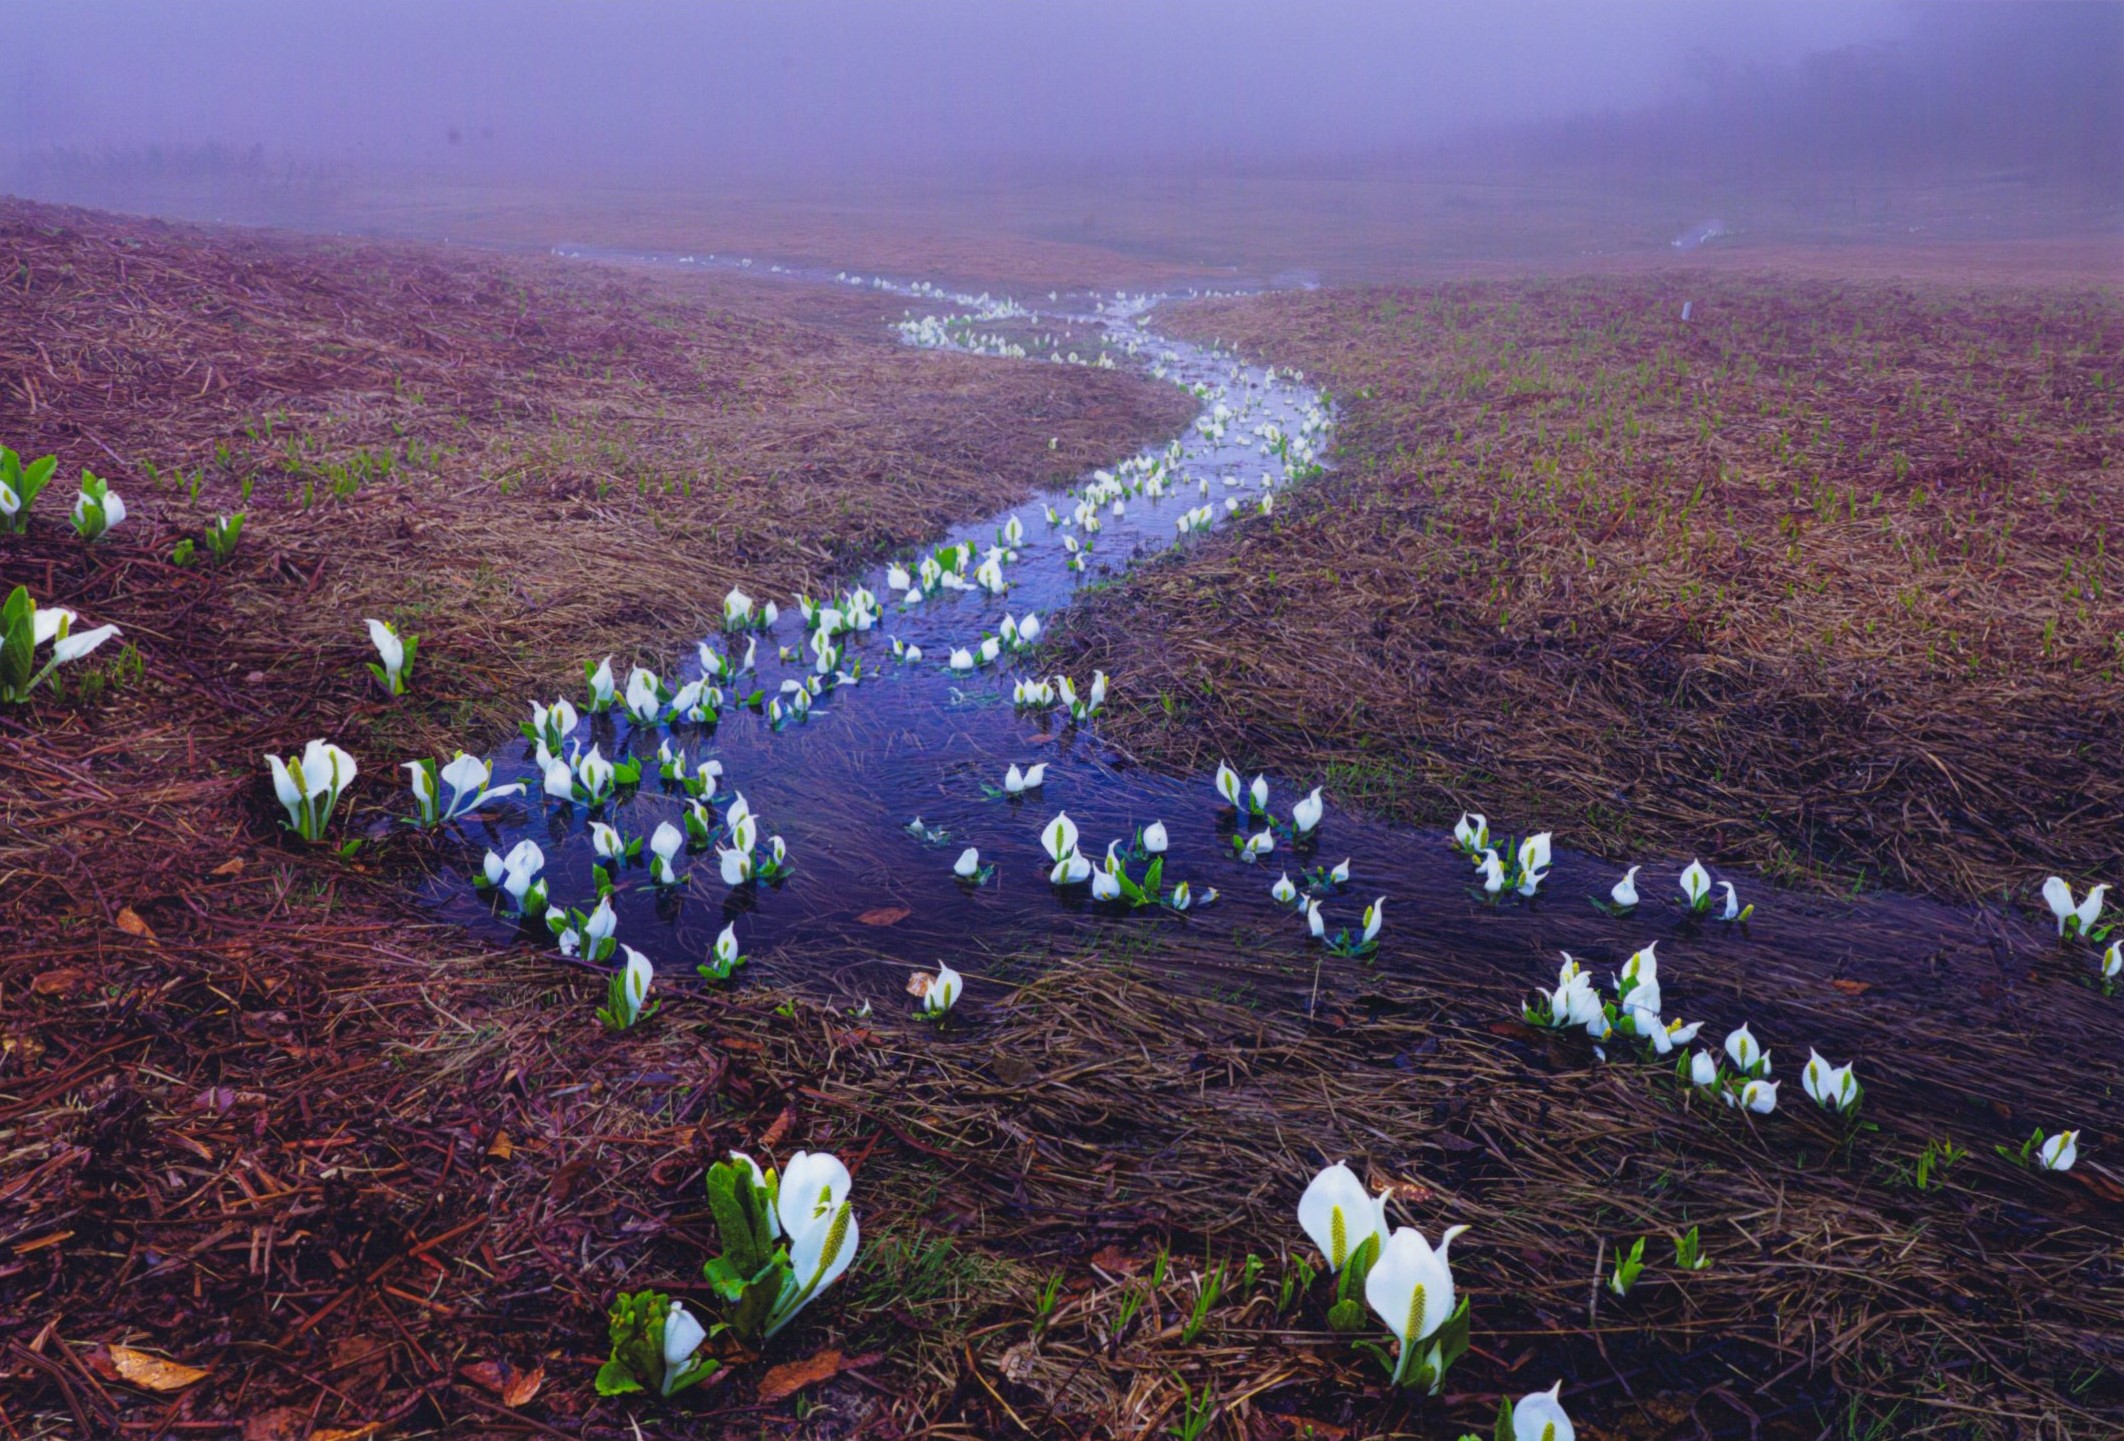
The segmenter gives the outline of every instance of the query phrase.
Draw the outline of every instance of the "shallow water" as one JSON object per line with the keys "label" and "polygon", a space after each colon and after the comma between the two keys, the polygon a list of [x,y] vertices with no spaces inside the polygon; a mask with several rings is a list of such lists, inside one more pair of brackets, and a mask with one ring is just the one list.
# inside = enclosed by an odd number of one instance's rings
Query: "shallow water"
{"label": "shallow water", "polygon": [[[658,744],[725,766],[716,814],[741,791],[767,835],[783,837],[794,869],[781,884],[724,885],[712,847],[681,857],[679,885],[659,890],[639,862],[619,872],[617,940],[650,956],[663,974],[689,975],[732,921],[743,950],[778,979],[811,979],[893,1005],[908,968],[963,964],[978,996],[984,958],[1042,941],[1127,954],[1191,987],[1239,981],[1260,1004],[1311,1009],[1320,1001],[1323,947],[1308,938],[1300,912],[1271,898],[1275,878],[1351,859],[1351,883],[1322,894],[1329,933],[1359,926],[1364,905],[1384,896],[1386,920],[1376,958],[1325,963],[1329,989],[1350,996],[1378,969],[1471,993],[1474,1013],[1509,1018],[1528,988],[1552,984],[1559,949],[1568,947],[1602,979],[1645,940],[1664,940],[1668,1012],[1709,1019],[1707,1042],[1747,1019],[1794,1064],[1793,1045],[1866,1045],[1874,1076],[1887,1067],[1913,1087],[1964,1089],[2002,1062],[2049,1074],[2060,1093],[2085,1085],[2085,1075],[2035,1043],[2034,986],[2061,1003],[2049,940],[2015,914],[1891,895],[1844,899],[1774,892],[1753,877],[1733,876],[1759,911],[1746,928],[1686,917],[1671,901],[1681,859],[1649,859],[1637,882],[1647,902],[1623,919],[1596,914],[1587,897],[1605,896],[1621,867],[1559,846],[1539,898],[1488,903],[1444,836],[1329,810],[1315,837],[1294,846],[1287,827],[1302,778],[1270,775],[1271,812],[1283,826],[1273,855],[1245,864],[1231,845],[1236,819],[1206,776],[1171,777],[1136,766],[1061,713],[1014,709],[1011,684],[1039,672],[1010,656],[969,676],[947,670],[945,656],[1031,610],[1050,624],[1082,587],[1173,546],[1175,516],[1205,502],[1197,483],[1208,478],[1220,524],[1254,524],[1264,474],[1280,494],[1287,468],[1252,432],[1271,422],[1296,435],[1322,399],[1301,381],[1154,333],[1155,300],[1074,295],[1035,305],[758,266],[743,268],[790,283],[861,283],[921,302],[902,332],[916,342],[1000,352],[1052,335],[1055,350],[1156,368],[1235,412],[1220,439],[1191,424],[1168,468],[1184,480],[1162,500],[1136,495],[1094,535],[1045,520],[1046,501],[1067,519],[1073,501],[1058,493],[957,528],[936,543],[990,547],[1013,514],[1025,525],[1003,596],[943,592],[903,607],[879,570],[860,578],[883,606],[877,627],[845,639],[861,681],[825,692],[809,719],[775,730],[760,714],[727,706],[718,726],[633,726],[616,712],[584,721],[577,740],[645,760],[643,784],[593,813],[633,837],[681,817],[685,798],[655,777]],[[1094,902],[1086,885],[1052,886],[1039,831],[1059,811],[1075,820],[1089,861],[1155,820],[1169,830],[1165,882],[1188,881],[1197,900],[1191,911]],[[593,861],[584,806],[541,801],[529,744],[497,759],[497,780],[527,779],[535,803],[464,827],[498,851],[528,834],[544,848],[552,900],[589,909]],[[785,596],[779,624],[760,636],[758,681],[769,693],[812,668],[773,657],[807,638],[796,607]],[[452,914],[495,933],[518,927],[463,874],[440,878],[432,896]],[[996,795],[1009,764],[1048,763],[1044,787],[1019,799]],[[997,872],[979,887],[953,877],[953,861],[970,844]],[[1068,536],[1095,543],[1085,572],[1066,569]],[[2061,1002],[2091,1019],[2110,1003],[2090,992]],[[889,638],[921,646],[920,663],[894,661]],[[1940,1029],[1976,1003],[1988,1024]],[[604,256],[639,263],[707,264],[702,258]],[[916,816],[946,839],[919,839],[906,829]],[[974,319],[943,328],[921,317],[949,313]],[[715,646],[743,651],[744,637],[709,637]],[[700,673],[689,660],[671,685]]]}

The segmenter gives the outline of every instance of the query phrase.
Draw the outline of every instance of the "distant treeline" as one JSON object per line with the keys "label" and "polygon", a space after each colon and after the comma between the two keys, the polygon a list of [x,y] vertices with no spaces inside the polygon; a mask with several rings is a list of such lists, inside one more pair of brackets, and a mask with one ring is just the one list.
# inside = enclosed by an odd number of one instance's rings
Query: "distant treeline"
{"label": "distant treeline", "polygon": [[1929,5],[1911,38],[1899,44],[1859,46],[1814,54],[1795,67],[1769,70],[1698,55],[1689,67],[1686,96],[1649,107],[1492,130],[1455,149],[1465,158],[1472,148],[1502,163],[1593,167],[1621,176],[1714,178],[1743,184],[1805,173],[1862,180],[1911,179],[1984,173],[2088,187],[2114,195],[2124,189],[2124,5],[2094,4]]}

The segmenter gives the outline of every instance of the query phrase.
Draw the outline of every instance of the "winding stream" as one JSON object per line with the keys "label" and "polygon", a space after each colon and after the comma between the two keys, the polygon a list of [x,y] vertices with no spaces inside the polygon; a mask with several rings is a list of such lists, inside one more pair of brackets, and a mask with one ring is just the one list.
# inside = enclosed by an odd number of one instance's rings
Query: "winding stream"
{"label": "winding stream", "polygon": [[[1558,948],[1568,947],[1602,979],[1646,940],[1666,941],[1668,1013],[1707,1021],[1704,1045],[1746,1019],[1793,1073],[1809,1045],[1865,1050],[1868,1087],[1885,1078],[1931,1112],[1955,1110],[1992,1131],[1982,1077],[2007,1064],[2058,1099],[2065,1123],[2095,1101],[2085,1069],[2041,1046],[2039,1012],[2021,1003],[2039,983],[2047,1006],[2110,1007],[2094,990],[2060,998],[2050,937],[2013,912],[1892,895],[1840,898],[1776,892],[1754,877],[1734,876],[1758,912],[1745,928],[1691,919],[1670,903],[1683,858],[1645,859],[1639,913],[1616,919],[1593,911],[1622,868],[1560,846],[1539,898],[1484,904],[1469,866],[1439,836],[1329,809],[1313,840],[1295,846],[1286,829],[1302,778],[1269,775],[1270,811],[1286,828],[1273,853],[1246,863],[1231,844],[1237,818],[1205,777],[1170,777],[1137,766],[1062,713],[1014,707],[1013,685],[1042,673],[1009,653],[969,674],[950,670],[946,658],[1031,612],[1050,623],[1083,586],[1189,540],[1175,519],[1207,504],[1216,524],[1262,524],[1258,510],[1325,454],[1329,413],[1303,380],[1154,332],[1157,297],[1055,296],[1046,306],[725,260],[561,252],[634,263],[717,264],[797,283],[861,284],[918,302],[900,331],[912,343],[1140,366],[1199,395],[1203,413],[1177,438],[1070,488],[958,527],[919,554],[970,546],[969,582],[1015,518],[1024,530],[1002,567],[1006,592],[938,587],[912,606],[883,567],[857,579],[879,602],[875,626],[844,636],[843,667],[861,675],[818,696],[809,718],[775,726],[761,713],[726,704],[718,725],[632,724],[615,710],[583,721],[571,743],[644,761],[642,784],[595,811],[543,799],[530,745],[497,760],[495,781],[527,780],[530,805],[498,807],[462,825],[499,853],[527,835],[541,846],[552,901],[587,910],[594,900],[589,820],[604,819],[632,838],[683,818],[688,798],[656,777],[659,746],[724,767],[712,810],[719,825],[740,792],[767,837],[785,840],[792,871],[780,882],[725,885],[713,845],[677,857],[678,884],[653,886],[644,857],[616,875],[617,940],[649,955],[664,976],[689,977],[729,923],[756,971],[899,1007],[907,971],[946,961],[967,972],[970,999],[980,999],[988,958],[1036,942],[1124,951],[1182,984],[1240,987],[1259,1004],[1310,1011],[1326,989],[1362,994],[1371,966],[1470,994],[1470,1017],[1507,1019],[1530,988],[1554,984]],[[1191,909],[1094,901],[1086,884],[1053,886],[1040,831],[1060,811],[1074,820],[1090,862],[1157,821],[1168,831],[1164,884],[1189,883]],[[1367,961],[1328,959],[1298,910],[1272,899],[1271,883],[1349,858],[1350,884],[1321,892],[1329,934],[1359,927],[1365,904],[1386,897],[1379,954]],[[757,636],[758,671],[724,690],[780,689],[815,673],[799,607],[782,596],[780,620]],[[521,923],[461,873],[434,883],[435,903],[489,934],[515,934]],[[1046,762],[1044,785],[1020,798],[999,795],[1008,766]],[[985,885],[955,878],[953,862],[970,845],[995,872]],[[1188,946],[1131,945],[1179,928],[1192,932]],[[747,636],[717,635],[709,646],[742,655]],[[1980,997],[1986,1025],[1953,1024]],[[896,660],[892,641],[921,647],[920,662]],[[1075,508],[1098,496],[1096,534]],[[691,660],[670,687],[701,675]]]}

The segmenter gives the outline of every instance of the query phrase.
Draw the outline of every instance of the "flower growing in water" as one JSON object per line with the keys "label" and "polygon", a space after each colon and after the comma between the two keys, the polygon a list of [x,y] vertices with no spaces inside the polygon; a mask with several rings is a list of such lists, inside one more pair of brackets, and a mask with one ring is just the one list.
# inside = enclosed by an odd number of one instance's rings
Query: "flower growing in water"
{"label": "flower growing in water", "polygon": [[1486,818],[1480,813],[1463,813],[1453,827],[1453,847],[1471,858],[1479,858],[1490,846],[1489,836]]}
{"label": "flower growing in water", "polygon": [[343,790],[357,775],[357,765],[349,753],[320,739],[310,741],[298,762],[292,767],[276,755],[266,755],[278,800],[288,812],[290,827],[308,841],[320,840]]}
{"label": "flower growing in water", "polygon": [[1855,1078],[1852,1064],[1834,1068],[1810,1047],[1810,1055],[1802,1073],[1803,1088],[1809,1097],[1825,1108],[1848,1114],[1856,1110],[1863,1096],[1863,1089]]}
{"label": "flower growing in water", "polygon": [[594,664],[586,661],[584,665],[588,698],[587,710],[592,713],[604,713],[612,707],[616,694],[610,655]]}
{"label": "flower growing in water", "polygon": [[710,960],[697,966],[698,973],[708,979],[727,980],[738,966],[744,964],[747,958],[741,953],[735,933],[734,923],[726,924],[712,945]]}
{"label": "flower growing in water", "polygon": [[[459,817],[502,798],[523,794],[526,788],[520,782],[489,788],[493,769],[488,762],[460,751],[454,759],[439,770],[432,760],[424,759],[403,764],[411,776],[410,787],[417,806],[417,824],[430,828]],[[440,801],[438,780],[452,789],[448,803]]]}
{"label": "flower growing in water", "polygon": [[[26,587],[17,585],[0,606],[0,703],[24,704],[37,687],[45,682],[57,667],[83,657],[120,632],[116,625],[107,625],[76,633],[72,628],[78,615],[65,607],[36,608]],[[51,653],[42,667],[36,666],[36,649],[49,643]]]}
{"label": "flower growing in water", "polygon": [[2043,884],[2042,895],[2057,921],[2059,937],[2065,937],[2069,933],[2092,939],[2100,938],[2095,929],[2103,910],[2107,883],[2094,885],[2076,905],[2070,885],[2061,877],[2051,876]]}
{"label": "flower growing in water", "polygon": [[1321,788],[1315,787],[1308,795],[1294,804],[1292,812],[1292,824],[1298,836],[1307,836],[1319,826],[1324,814],[1324,804]]}
{"label": "flower growing in water", "polygon": [[505,858],[490,850],[486,852],[481,873],[475,877],[475,886],[498,889],[508,896],[527,917],[536,917],[546,910],[546,886],[537,876],[544,866],[544,854],[536,842],[527,838],[518,842]]}
{"label": "flower growing in water", "polygon": [[566,699],[557,699],[550,707],[531,702],[533,720],[519,725],[520,731],[538,747],[542,770],[546,760],[559,755],[565,740],[575,729],[579,718],[575,709]]}
{"label": "flower growing in water", "polygon": [[648,841],[651,854],[650,872],[652,881],[659,886],[675,886],[679,879],[673,863],[685,844],[683,832],[669,821],[661,821]]}
{"label": "flower growing in water", "polygon": [[910,978],[906,990],[920,1001],[922,1015],[929,1019],[941,1019],[955,1006],[963,988],[963,978],[948,965],[940,962],[936,973],[918,972]]}
{"label": "flower growing in water", "polygon": [[1692,860],[1679,877],[1679,885],[1687,907],[1693,913],[1701,914],[1708,909],[1711,903],[1712,884],[1708,873],[1698,860]]}

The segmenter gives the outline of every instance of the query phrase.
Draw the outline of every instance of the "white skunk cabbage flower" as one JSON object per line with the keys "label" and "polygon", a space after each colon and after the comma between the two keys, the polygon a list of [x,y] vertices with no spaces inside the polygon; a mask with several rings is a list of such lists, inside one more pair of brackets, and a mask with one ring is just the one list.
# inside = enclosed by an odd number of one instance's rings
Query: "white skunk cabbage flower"
{"label": "white skunk cabbage flower", "polygon": [[378,653],[380,665],[372,665],[371,669],[388,694],[395,696],[406,693],[410,663],[417,649],[419,636],[402,638],[388,622],[372,618],[365,621],[373,646]]}
{"label": "white skunk cabbage flower", "polygon": [[1275,837],[1273,831],[1265,829],[1238,842],[1239,860],[1250,864],[1256,862],[1261,855],[1272,853],[1275,848]]}
{"label": "white skunk cabbage flower", "polygon": [[487,885],[500,888],[521,906],[532,890],[534,880],[543,867],[545,858],[537,843],[527,838],[518,842],[504,858],[489,849],[484,857],[482,878]]}
{"label": "white skunk cabbage flower", "polygon": [[1861,1089],[1853,1074],[1852,1064],[1834,1068],[1811,1047],[1809,1057],[1802,1071],[1803,1088],[1809,1097],[1825,1108],[1848,1113],[1859,1101]]}
{"label": "white skunk cabbage flower", "polygon": [[1386,1208],[1388,1194],[1371,1195],[1347,1164],[1339,1161],[1318,1171],[1302,1195],[1296,1212],[1301,1226],[1326,1260],[1332,1272],[1339,1274],[1352,1255],[1368,1240],[1376,1236],[1382,1243],[1387,1239]]}
{"label": "white skunk cabbage flower", "polygon": [[545,752],[557,754],[568,735],[576,728],[579,718],[575,708],[564,699],[557,699],[551,707],[541,705],[535,701],[531,703],[533,718],[526,732]]}
{"label": "white skunk cabbage flower", "polygon": [[1746,1076],[1765,1076],[1771,1074],[1772,1068],[1769,1053],[1761,1049],[1748,1026],[1744,1024],[1729,1034],[1725,1041],[1725,1050],[1737,1069]]}
{"label": "white skunk cabbage flower", "polygon": [[611,656],[606,656],[593,668],[586,663],[585,669],[589,711],[599,713],[609,710],[615,698],[615,682],[611,664]]}
{"label": "white skunk cabbage flower", "polygon": [[1295,803],[1292,812],[1292,822],[1297,833],[1302,836],[1310,833],[1319,825],[1324,813],[1324,804],[1321,788],[1315,787],[1308,796]]}
{"label": "white skunk cabbage flower", "polygon": [[663,1326],[661,1392],[667,1397],[687,1370],[698,1348],[706,1338],[706,1332],[681,1301],[673,1300]]}
{"label": "white skunk cabbage flower", "polygon": [[1680,889],[1690,909],[1700,911],[1708,906],[1712,884],[1708,873],[1698,860],[1693,860],[1681,874],[1679,880]]}
{"label": "white skunk cabbage flower", "polygon": [[2070,1170],[2076,1161],[2078,1130],[2063,1131],[2049,1138],[2035,1151],[2038,1164],[2045,1170],[2059,1172]]}
{"label": "white skunk cabbage flower", "polygon": [[1306,919],[1309,932],[1314,939],[1324,940],[1326,936],[1324,916],[1318,901],[1308,901],[1306,909]]}
{"label": "white skunk cabbage flower", "polygon": [[1110,857],[1108,868],[1094,868],[1089,875],[1092,899],[1096,901],[1113,901],[1121,899],[1123,893],[1119,879],[1111,868],[1112,862]]}
{"label": "white skunk cabbage flower", "polygon": [[1044,826],[1041,835],[1041,842],[1051,860],[1059,862],[1076,851],[1079,843],[1078,828],[1065,812],[1061,812]]}
{"label": "white skunk cabbage flower", "polygon": [[764,1334],[770,1338],[847,1270],[859,1247],[860,1233],[849,1196],[852,1182],[846,1167],[830,1154],[798,1152],[783,1170],[779,1179],[777,1207],[781,1229],[789,1239],[789,1275],[768,1319]]}
{"label": "white skunk cabbage flower", "polygon": [[1634,865],[1629,868],[1624,877],[1611,888],[1611,901],[1616,908],[1625,910],[1636,907],[1640,900],[1635,884],[1635,879],[1642,867]]}
{"label": "white skunk cabbage flower", "polygon": [[1220,761],[1215,776],[1214,784],[1219,795],[1235,808],[1243,806],[1243,780],[1227,763]]}
{"label": "white skunk cabbage flower", "polygon": [[1560,1403],[1560,1379],[1549,1391],[1533,1393],[1523,1396],[1514,1404],[1511,1414],[1511,1441],[1575,1441],[1575,1428]]}
{"label": "white skunk cabbage flower", "polygon": [[1698,1051],[1692,1054],[1690,1062],[1690,1081],[1698,1087],[1708,1087],[1716,1082],[1718,1074],[1718,1067],[1716,1061],[1708,1052]]}
{"label": "white skunk cabbage flower", "polygon": [[736,887],[754,879],[755,863],[751,850],[747,848],[719,848],[718,857],[721,878],[727,886]]}
{"label": "white skunk cabbage flower", "polygon": [[1009,767],[1004,780],[1004,789],[1007,794],[1018,795],[1040,787],[1044,782],[1045,762],[1035,764],[1024,770],[1014,763]]}
{"label": "white skunk cabbage flower", "polygon": [[625,854],[626,844],[617,829],[603,821],[592,821],[589,826],[594,851],[600,859],[610,860],[620,858]]}
{"label": "white skunk cabbage flower", "polygon": [[1398,1385],[1414,1359],[1418,1345],[1437,1331],[1452,1315],[1455,1308],[1454,1282],[1447,1255],[1451,1242],[1469,1228],[1456,1225],[1445,1230],[1435,1251],[1416,1228],[1401,1227],[1386,1239],[1365,1281],[1366,1301],[1401,1343],[1393,1379]]}
{"label": "white skunk cabbage flower", "polygon": [[1486,893],[1493,896],[1501,893],[1504,885],[1505,873],[1502,860],[1494,849],[1485,849],[1478,864],[1483,876],[1483,887]]}
{"label": "white skunk cabbage flower", "polygon": [[1487,850],[1490,845],[1486,817],[1480,813],[1463,813],[1453,828],[1454,841],[1459,848],[1472,854]]}
{"label": "white skunk cabbage flower", "polygon": [[975,669],[976,663],[973,653],[966,648],[961,647],[953,650],[949,658],[949,668],[955,672],[966,673]]}
{"label": "white skunk cabbage flower", "polygon": [[488,762],[460,751],[455,758],[440,770],[438,778],[452,789],[448,803],[440,802],[437,769],[431,760],[404,763],[404,767],[411,775],[410,788],[416,800],[421,825],[432,826],[456,819],[493,801],[524,793],[524,785],[516,783],[490,788],[492,769]]}
{"label": "white skunk cabbage flower", "polygon": [[684,834],[679,828],[668,821],[659,822],[648,843],[652,858],[650,869],[652,880],[659,885],[669,886],[677,884],[678,879],[673,863],[674,858],[684,846]]}
{"label": "white skunk cabbage flower", "polygon": [[290,826],[307,841],[320,839],[343,790],[357,775],[356,761],[346,751],[321,739],[309,742],[300,758],[292,768],[280,756],[266,755],[277,798],[288,812]]}
{"label": "white skunk cabbage flower", "polygon": [[980,855],[977,848],[967,847],[958,858],[953,867],[954,875],[961,879],[972,879],[978,876],[980,869]]}
{"label": "white skunk cabbage flower", "polygon": [[1376,942],[1383,925],[1384,899],[1383,895],[1365,909],[1362,919],[1362,930],[1359,944],[1368,946]]}
{"label": "white skunk cabbage flower", "polygon": [[573,801],[575,789],[574,773],[566,760],[551,756],[542,767],[542,788],[547,796],[564,801]]}
{"label": "white skunk cabbage flower", "polygon": [[624,947],[625,961],[611,993],[619,1029],[629,1028],[639,1019],[653,982],[653,965],[643,953],[631,947]]}
{"label": "white skunk cabbage flower", "polygon": [[1746,1080],[1736,1091],[1727,1092],[1728,1103],[1759,1114],[1768,1114],[1775,1110],[1779,1082],[1756,1079]]}
{"label": "white skunk cabbage flower", "polygon": [[2070,885],[2061,877],[2051,876],[2043,883],[2042,894],[2058,923],[2058,935],[2065,936],[2069,926],[2083,936],[2097,923],[2104,907],[2105,892],[2110,888],[2106,883],[2093,886],[2076,906]]}
{"label": "white skunk cabbage flower", "polygon": [[[76,633],[72,628],[79,615],[68,607],[36,607],[26,587],[17,585],[0,606],[0,703],[21,703],[60,666],[88,654],[120,631],[114,624]],[[42,668],[34,668],[36,648],[50,644],[51,654]]]}
{"label": "white skunk cabbage flower", "polygon": [[1657,965],[1655,940],[1626,960],[1615,982],[1618,999],[1656,1014],[1663,1008]]}
{"label": "white skunk cabbage flower", "polygon": [[660,717],[663,710],[665,692],[660,678],[654,671],[637,666],[630,669],[626,685],[624,707],[629,718],[640,724],[654,724]]}
{"label": "white skunk cabbage flower", "polygon": [[912,978],[908,989],[920,999],[923,1015],[934,1018],[943,1016],[955,1006],[963,988],[963,977],[946,963],[939,962],[937,972],[933,975],[921,973]]}
{"label": "white skunk cabbage flower", "polygon": [[2112,942],[2105,952],[2100,964],[2100,973],[2106,979],[2114,980],[2124,969],[2124,942]]}
{"label": "white skunk cabbage flower", "polygon": [[739,588],[733,587],[724,598],[722,610],[725,627],[731,629],[745,628],[754,622],[755,600]]}
{"label": "white skunk cabbage flower", "polygon": [[106,481],[84,470],[83,480],[71,516],[72,526],[83,541],[93,542],[126,518],[126,506],[118,494],[109,489]]}
{"label": "white skunk cabbage flower", "polygon": [[1169,838],[1166,826],[1161,822],[1153,822],[1142,831],[1142,846],[1147,855],[1161,855],[1166,852],[1169,844]]}
{"label": "white skunk cabbage flower", "polygon": [[1279,880],[1271,887],[1270,896],[1280,904],[1288,906],[1295,904],[1299,895],[1297,888],[1291,881],[1286,871],[1279,875]]}

